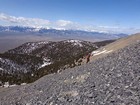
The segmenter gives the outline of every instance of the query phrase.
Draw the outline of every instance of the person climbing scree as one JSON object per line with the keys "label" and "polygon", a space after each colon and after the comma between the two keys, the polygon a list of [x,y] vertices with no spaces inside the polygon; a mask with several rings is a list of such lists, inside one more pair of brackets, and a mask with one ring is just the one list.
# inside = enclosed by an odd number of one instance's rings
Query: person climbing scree
{"label": "person climbing scree", "polygon": [[86,62],[87,64],[90,60],[91,53],[90,55],[90,52],[87,56],[87,60]]}

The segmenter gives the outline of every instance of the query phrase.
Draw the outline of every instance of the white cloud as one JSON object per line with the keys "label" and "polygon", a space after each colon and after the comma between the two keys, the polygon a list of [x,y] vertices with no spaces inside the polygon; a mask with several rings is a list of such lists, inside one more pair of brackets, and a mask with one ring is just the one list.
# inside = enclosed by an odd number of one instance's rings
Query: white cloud
{"label": "white cloud", "polygon": [[74,22],[63,20],[60,20],[56,21],[56,23],[57,25],[62,27],[67,26],[75,23],[72,23]]}
{"label": "white cloud", "polygon": [[[117,33],[133,33],[140,32],[140,29],[132,28],[128,28],[113,26],[114,27],[110,26],[99,26],[93,25],[95,26],[91,25],[84,25],[74,22],[67,20],[63,20],[51,21],[43,19],[36,18],[32,18],[18,17],[12,16],[2,13],[0,13],[0,21],[1,23],[5,22],[7,26],[8,25],[19,25],[24,26],[39,27],[49,28],[62,29],[67,29],[82,30],[98,32],[102,32]],[[4,25],[2,24],[0,24],[0,25]]]}
{"label": "white cloud", "polygon": [[36,27],[40,26],[44,26],[44,27],[50,24],[50,22],[51,21],[37,18],[30,18],[18,17],[6,15],[7,14],[0,13],[0,20],[3,21],[4,21],[10,24],[11,25],[16,25],[31,26]]}

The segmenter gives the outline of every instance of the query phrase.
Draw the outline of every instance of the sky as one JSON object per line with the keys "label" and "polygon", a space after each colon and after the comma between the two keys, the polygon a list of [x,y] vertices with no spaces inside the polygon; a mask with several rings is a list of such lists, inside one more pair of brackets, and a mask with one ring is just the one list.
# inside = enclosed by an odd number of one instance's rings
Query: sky
{"label": "sky", "polygon": [[140,7],[140,0],[0,0],[0,25],[19,25],[23,26],[40,27],[50,28],[63,29],[77,29],[91,31],[109,32],[130,33],[135,33],[140,32],[140,11],[139,13]]}

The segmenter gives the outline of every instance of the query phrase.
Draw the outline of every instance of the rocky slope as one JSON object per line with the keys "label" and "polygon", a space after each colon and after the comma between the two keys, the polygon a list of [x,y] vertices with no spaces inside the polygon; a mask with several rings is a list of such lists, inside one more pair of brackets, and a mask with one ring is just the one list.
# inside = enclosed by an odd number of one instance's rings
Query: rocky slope
{"label": "rocky slope", "polygon": [[120,39],[115,41],[115,42],[109,44],[103,47],[102,47],[97,50],[92,52],[91,54],[90,61],[92,61],[104,56],[109,55],[107,54],[112,53],[118,50],[130,45],[134,43],[139,41],[140,39],[140,34],[136,34],[123,38]]}
{"label": "rocky slope", "polygon": [[139,105],[140,103],[140,62],[139,64],[140,58],[140,41],[138,41],[134,43],[116,51],[104,57],[98,59],[88,64],[80,66],[70,69],[68,69],[60,73],[53,74],[45,76],[35,82],[34,83],[23,86],[19,86],[11,88],[1,89],[0,90],[0,104],[3,105],[59,105]]}
{"label": "rocky slope", "polygon": [[113,42],[113,40],[106,41],[94,43],[89,42],[85,41],[77,40],[63,40],[65,41],[51,42],[44,42],[46,41],[38,42],[29,42],[22,45],[14,49],[12,49],[8,51],[3,54],[0,54],[0,81],[3,83],[0,83],[2,85],[6,83],[4,82],[8,82],[11,84],[15,84],[13,83],[20,84],[26,82],[24,83],[29,83],[34,81],[45,75],[52,73],[59,72],[67,68],[69,68],[73,67],[77,65],[81,65],[82,59],[86,54],[91,52],[91,51],[96,49],[109,43]]}

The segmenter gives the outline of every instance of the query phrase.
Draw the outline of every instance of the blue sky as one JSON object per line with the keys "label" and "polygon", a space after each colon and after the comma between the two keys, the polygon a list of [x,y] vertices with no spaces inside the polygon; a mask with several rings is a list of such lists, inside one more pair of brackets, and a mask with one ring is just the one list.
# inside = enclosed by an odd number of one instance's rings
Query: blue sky
{"label": "blue sky", "polygon": [[[139,23],[140,17],[140,11],[139,13],[140,7],[140,0],[0,0],[0,25],[12,25],[16,23],[17,25],[21,25],[22,24],[21,20],[24,20],[18,17],[22,17],[28,20],[29,18],[29,22],[24,25],[28,25],[32,23],[37,19],[38,23],[34,24],[32,24],[36,26],[38,24],[41,26],[46,26],[50,27],[63,28],[69,29],[70,28],[77,28],[78,26],[78,29],[82,28],[88,30],[107,31],[112,30],[119,31],[119,32],[123,31],[127,33],[132,33],[139,32],[140,30],[140,21]],[[43,24],[44,19],[46,22],[46,24]],[[15,18],[14,22],[11,20]],[[31,19],[35,19],[32,22]],[[41,19],[41,23],[40,21],[39,19]],[[17,23],[15,22],[18,21]]]}

